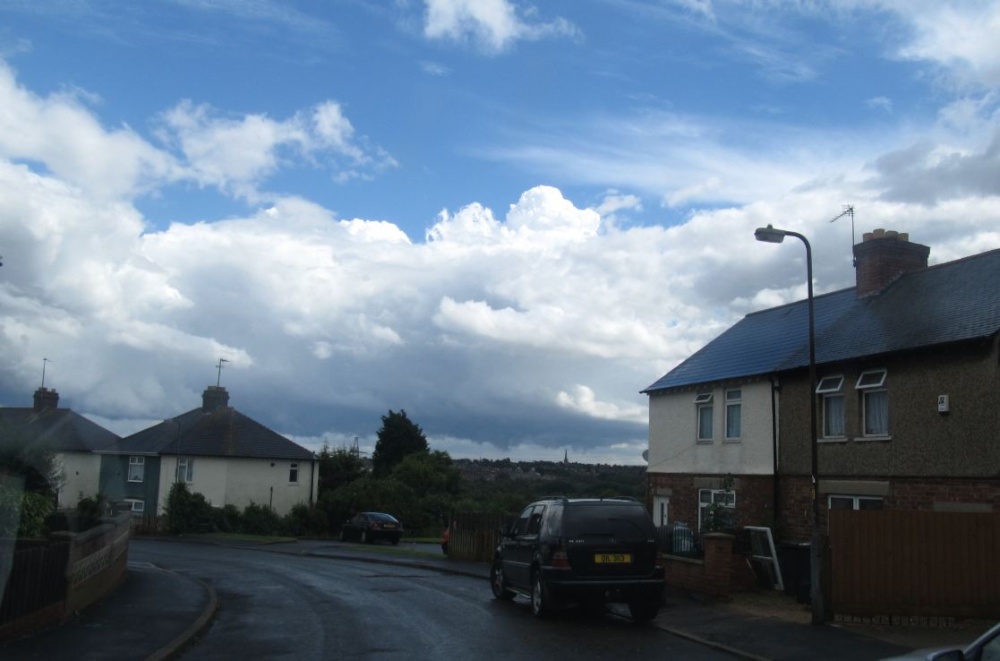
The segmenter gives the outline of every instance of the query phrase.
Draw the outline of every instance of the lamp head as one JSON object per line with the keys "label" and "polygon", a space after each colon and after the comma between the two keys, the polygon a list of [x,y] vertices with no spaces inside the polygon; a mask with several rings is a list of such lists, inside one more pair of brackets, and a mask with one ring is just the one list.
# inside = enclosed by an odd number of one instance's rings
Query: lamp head
{"label": "lamp head", "polygon": [[782,230],[773,228],[773,226],[769,224],[766,228],[757,228],[754,235],[756,240],[763,242],[774,243],[782,243],[786,235],[786,232]]}

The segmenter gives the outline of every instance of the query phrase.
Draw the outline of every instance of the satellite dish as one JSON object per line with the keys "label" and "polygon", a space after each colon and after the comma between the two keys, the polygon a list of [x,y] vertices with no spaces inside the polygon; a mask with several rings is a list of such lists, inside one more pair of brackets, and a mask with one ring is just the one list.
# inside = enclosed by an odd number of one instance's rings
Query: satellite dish
{"label": "satellite dish", "polygon": [[648,460],[649,451],[650,450],[647,449],[643,450],[642,455],[643,460],[647,462],[648,464],[649,458]]}

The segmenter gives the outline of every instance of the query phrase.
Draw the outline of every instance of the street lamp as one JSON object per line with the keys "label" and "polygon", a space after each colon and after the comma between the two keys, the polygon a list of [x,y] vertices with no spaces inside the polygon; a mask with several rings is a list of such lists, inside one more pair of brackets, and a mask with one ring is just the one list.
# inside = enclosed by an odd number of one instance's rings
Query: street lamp
{"label": "street lamp", "polygon": [[818,477],[816,389],[817,385],[816,374],[814,308],[812,261],[811,245],[804,235],[795,232],[775,228],[770,224],[765,228],[758,228],[755,232],[756,240],[769,243],[781,243],[787,235],[802,240],[806,251],[809,349],[810,444],[811,456],[812,508],[812,529],[810,549],[811,581],[810,599],[813,624],[823,624],[826,618],[821,581],[822,575],[822,531],[819,520],[820,506],[818,483]]}

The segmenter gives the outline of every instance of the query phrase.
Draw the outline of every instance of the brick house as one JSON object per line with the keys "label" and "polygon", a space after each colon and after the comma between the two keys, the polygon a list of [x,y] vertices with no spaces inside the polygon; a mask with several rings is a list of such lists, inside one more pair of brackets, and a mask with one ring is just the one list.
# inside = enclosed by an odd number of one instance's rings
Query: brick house
{"label": "brick house", "polygon": [[100,481],[101,491],[113,500],[130,502],[134,514],[158,515],[163,513],[173,482],[185,481],[192,492],[200,493],[215,507],[233,505],[241,509],[252,503],[267,506],[280,515],[285,515],[297,504],[314,504],[317,494],[319,471],[315,454],[229,406],[229,395],[224,387],[210,386],[204,391],[202,406],[131,435],[101,450]]}
{"label": "brick house", "polygon": [[854,247],[857,286],[815,297],[817,387],[812,393],[809,385],[807,300],[750,314],[643,391],[649,396],[649,493],[657,523],[684,521],[693,527],[702,527],[711,504],[729,511],[734,524],[775,526],[779,540],[808,540],[811,522],[810,397],[816,397],[818,470],[822,520],[829,508],[990,512],[1000,510],[1000,249],[928,267],[929,247],[909,241],[908,235],[876,230]]}

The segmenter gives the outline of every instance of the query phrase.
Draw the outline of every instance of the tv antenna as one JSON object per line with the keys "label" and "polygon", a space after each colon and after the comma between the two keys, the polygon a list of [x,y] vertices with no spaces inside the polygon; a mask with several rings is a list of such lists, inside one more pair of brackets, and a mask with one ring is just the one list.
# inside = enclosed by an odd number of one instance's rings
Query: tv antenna
{"label": "tv antenna", "polygon": [[223,364],[229,362],[227,359],[221,358],[216,366],[218,371],[217,382],[217,387],[219,387],[221,382],[221,371],[223,367]]}
{"label": "tv antenna", "polygon": [[842,207],[843,211],[828,222],[832,223],[845,216],[850,216],[851,220],[851,226],[852,234],[851,238],[852,244],[852,264],[856,269],[857,262],[856,257],[853,256],[853,248],[855,241],[854,207],[853,205],[843,205]]}
{"label": "tv antenna", "polygon": [[45,383],[46,363],[51,362],[48,358],[43,358],[43,367],[41,384],[41,388],[43,391],[45,387]]}

